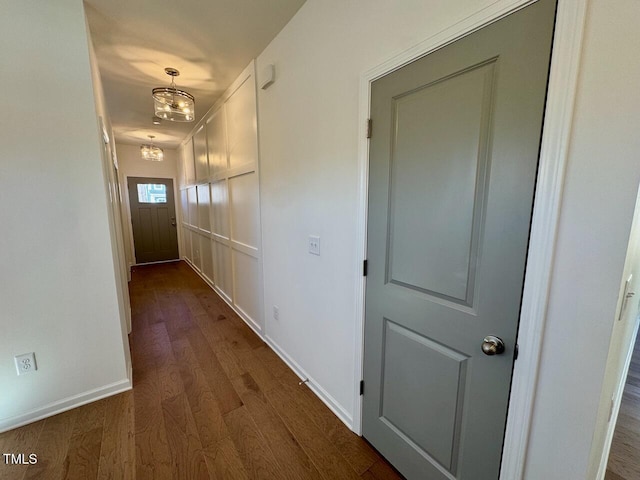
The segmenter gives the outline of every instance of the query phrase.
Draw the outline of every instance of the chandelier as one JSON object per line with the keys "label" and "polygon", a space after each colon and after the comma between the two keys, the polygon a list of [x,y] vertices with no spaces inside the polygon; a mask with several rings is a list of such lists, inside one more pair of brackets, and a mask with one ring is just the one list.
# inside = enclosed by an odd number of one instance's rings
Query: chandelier
{"label": "chandelier", "polygon": [[152,94],[154,101],[154,105],[155,115],[163,119],[178,122],[190,122],[194,121],[195,115],[195,100],[194,96],[183,90],[177,89],[175,85],[175,77],[180,74],[178,70],[174,68],[168,67],[164,71],[172,78],[170,87],[160,87],[152,89]]}
{"label": "chandelier", "polygon": [[154,135],[147,135],[150,139],[151,143],[149,144],[141,145],[140,150],[141,148],[141,157],[143,160],[158,161],[163,161],[163,150],[153,144]]}

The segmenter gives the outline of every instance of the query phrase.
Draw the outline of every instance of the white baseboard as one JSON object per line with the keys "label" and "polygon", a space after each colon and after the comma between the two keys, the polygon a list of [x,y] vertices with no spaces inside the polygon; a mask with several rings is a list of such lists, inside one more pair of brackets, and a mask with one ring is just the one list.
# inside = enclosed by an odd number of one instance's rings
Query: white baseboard
{"label": "white baseboard", "polygon": [[309,380],[305,383],[323,403],[351,430],[354,431],[353,418],[347,412],[324,388],[305,372],[305,370],[294,360],[272,339],[268,336],[264,336],[264,340],[270,347],[294,372],[301,380]]}
{"label": "white baseboard", "polygon": [[308,379],[307,385],[322,402],[351,430],[357,433],[354,429],[353,418],[324,388],[305,372],[305,370],[292,358],[272,339],[268,335],[264,335],[262,328],[238,307],[231,302],[229,298],[214,285],[186,258],[188,264],[244,321],[294,372],[301,380]]}
{"label": "white baseboard", "polygon": [[233,303],[226,293],[225,293],[220,289],[190,261],[185,256],[186,263],[193,269],[195,273],[199,275],[212,290],[219,295],[224,302],[237,314],[258,336],[264,340],[264,337],[262,331],[262,327],[238,306]]}
{"label": "white baseboard", "polygon": [[234,305],[225,299],[225,300],[231,307],[247,324],[255,332],[264,340],[264,337],[262,331],[262,327],[237,305]]}
{"label": "white baseboard", "polygon": [[173,263],[181,261],[181,259],[180,258],[176,258],[174,259],[167,260],[161,261],[157,261],[141,263],[137,263],[132,266],[145,266],[152,265],[169,263]]}
{"label": "white baseboard", "polygon": [[0,419],[0,433],[20,427],[92,402],[132,389],[132,381],[128,378],[123,380],[58,401],[30,411],[20,415],[4,419]]}

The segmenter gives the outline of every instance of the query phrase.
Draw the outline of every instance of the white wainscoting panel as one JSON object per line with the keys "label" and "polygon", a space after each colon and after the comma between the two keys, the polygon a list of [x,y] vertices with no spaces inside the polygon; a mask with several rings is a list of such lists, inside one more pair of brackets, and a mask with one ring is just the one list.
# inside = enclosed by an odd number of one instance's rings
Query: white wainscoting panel
{"label": "white wainscoting panel", "polygon": [[213,266],[212,245],[212,241],[208,235],[199,235],[200,249],[202,270],[202,274],[212,283],[214,283],[214,271]]}
{"label": "white wainscoting panel", "polygon": [[259,335],[263,330],[263,296],[259,192],[255,68],[253,61],[194,129],[182,146],[184,177],[180,185],[181,193],[180,197],[184,240],[183,255],[189,263]]}
{"label": "white wainscoting panel", "polygon": [[198,218],[197,226],[203,231],[208,233],[211,231],[210,220],[210,194],[209,183],[203,184],[197,186]]}
{"label": "white wainscoting panel", "polygon": [[187,196],[189,217],[188,224],[192,226],[197,227],[198,222],[197,203],[197,194],[196,187],[195,186],[187,188]]}
{"label": "white wainscoting panel", "polygon": [[191,138],[183,145],[184,151],[183,152],[184,157],[185,185],[192,185],[195,181],[195,172],[194,159],[193,142]]}
{"label": "white wainscoting panel", "polygon": [[232,303],[233,291],[233,278],[232,273],[231,250],[228,245],[217,240],[213,240],[214,274],[215,285],[217,290],[228,302]]}
{"label": "white wainscoting panel", "polygon": [[223,179],[218,181],[211,183],[211,197],[212,219],[212,232],[217,235],[229,239],[229,216],[228,212],[229,208],[227,185],[227,179]]}
{"label": "white wainscoting panel", "polygon": [[262,327],[259,323],[260,299],[257,294],[259,287],[259,276],[258,259],[254,257],[234,249],[233,253],[235,305],[243,312],[249,321],[253,323],[254,328],[262,331]]}
{"label": "white wainscoting panel", "polygon": [[255,81],[254,76],[252,75],[245,79],[241,85],[233,92],[225,104],[226,111],[229,160],[229,168],[233,169],[246,165],[256,165],[257,157],[257,135]]}
{"label": "white wainscoting panel", "polygon": [[198,183],[208,180],[209,174],[209,170],[207,154],[207,144],[205,128],[203,124],[197,131],[193,138],[194,153],[195,161],[195,176]]}
{"label": "white wainscoting panel", "polygon": [[223,174],[228,167],[226,140],[225,109],[223,105],[215,111],[207,121],[206,132],[208,148],[208,157],[210,173],[213,177]]}
{"label": "white wainscoting panel", "polygon": [[190,234],[192,246],[192,263],[195,268],[200,272],[202,270],[201,265],[201,257],[200,248],[199,235],[194,231],[190,229]]}
{"label": "white wainscoting panel", "polygon": [[193,258],[191,240],[191,235],[190,231],[187,227],[183,227],[182,233],[183,243],[183,254],[184,258],[191,262]]}
{"label": "white wainscoting panel", "polygon": [[232,240],[257,249],[259,238],[258,226],[259,224],[259,207],[258,184],[256,172],[252,171],[229,179],[229,188]]}

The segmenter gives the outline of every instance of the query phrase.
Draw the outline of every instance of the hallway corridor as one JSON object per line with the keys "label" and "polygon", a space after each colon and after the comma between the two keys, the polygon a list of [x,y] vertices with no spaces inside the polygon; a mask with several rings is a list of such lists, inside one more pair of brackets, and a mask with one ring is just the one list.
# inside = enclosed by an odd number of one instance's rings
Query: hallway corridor
{"label": "hallway corridor", "polygon": [[298,386],[298,378],[183,261],[135,268],[130,286],[132,313],[131,345],[135,389],[5,433],[0,435],[0,452],[36,454],[39,462],[32,465],[0,465],[0,479],[157,479],[355,479],[380,480],[401,478],[366,442],[348,430],[306,386]]}

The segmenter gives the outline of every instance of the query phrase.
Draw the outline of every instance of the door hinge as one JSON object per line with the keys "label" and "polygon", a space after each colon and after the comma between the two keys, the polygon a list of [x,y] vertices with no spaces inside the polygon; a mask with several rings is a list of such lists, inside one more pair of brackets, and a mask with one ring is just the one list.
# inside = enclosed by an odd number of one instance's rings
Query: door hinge
{"label": "door hinge", "polygon": [[368,261],[365,259],[363,262],[363,276],[366,277],[368,272]]}
{"label": "door hinge", "polygon": [[367,139],[370,139],[372,135],[372,119],[368,119],[367,122]]}
{"label": "door hinge", "polygon": [[610,422],[612,418],[614,410],[615,404],[615,394],[611,399],[609,416],[608,417],[608,422]]}
{"label": "door hinge", "polygon": [[360,391],[360,392],[361,397],[364,393],[364,380],[361,380],[360,383],[359,387]]}
{"label": "door hinge", "polygon": [[517,360],[517,359],[519,355],[519,346],[520,345],[516,344],[514,350],[514,361]]}

